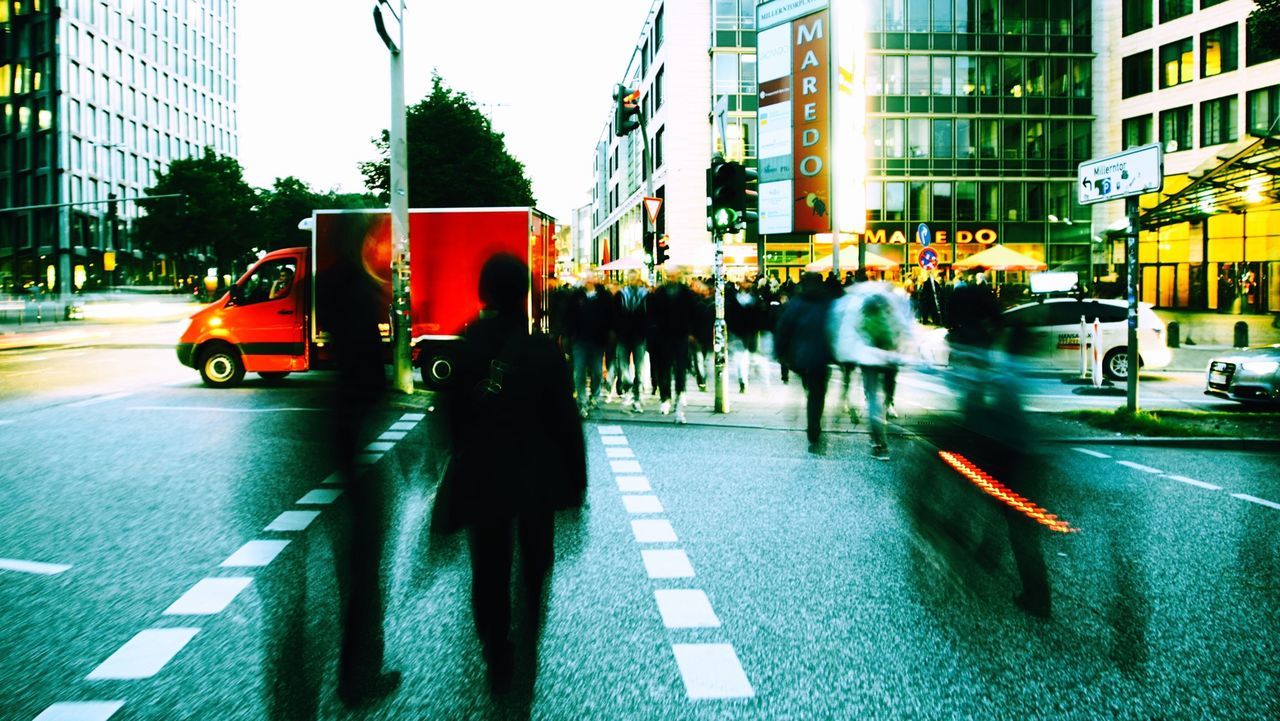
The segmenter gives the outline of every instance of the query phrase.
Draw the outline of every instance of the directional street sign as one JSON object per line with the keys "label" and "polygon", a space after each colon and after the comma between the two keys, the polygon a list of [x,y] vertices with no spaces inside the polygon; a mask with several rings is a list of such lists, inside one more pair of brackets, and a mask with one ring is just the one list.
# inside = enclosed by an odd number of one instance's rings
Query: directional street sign
{"label": "directional street sign", "polygon": [[663,202],[661,198],[653,197],[645,197],[643,200],[648,217],[651,223],[656,226],[659,211]]}
{"label": "directional street sign", "polygon": [[921,268],[925,270],[932,270],[938,268],[938,256],[937,251],[932,248],[926,247],[921,250],[918,257],[918,262]]}
{"label": "directional street sign", "polygon": [[917,242],[926,247],[929,246],[932,240],[931,233],[929,226],[924,223],[919,223],[916,233]]}
{"label": "directional street sign", "polygon": [[1083,205],[1112,200],[1159,191],[1163,182],[1163,167],[1162,146],[1158,143],[1133,148],[1112,155],[1083,162],[1078,167],[1078,179],[1077,192],[1079,204]]}

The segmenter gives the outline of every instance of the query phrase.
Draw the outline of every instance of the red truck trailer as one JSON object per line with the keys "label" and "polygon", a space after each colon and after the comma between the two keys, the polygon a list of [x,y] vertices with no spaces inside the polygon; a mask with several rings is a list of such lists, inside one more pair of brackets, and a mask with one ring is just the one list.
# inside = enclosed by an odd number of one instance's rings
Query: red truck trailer
{"label": "red truck trailer", "polygon": [[[391,242],[389,210],[321,210],[313,212],[311,246],[277,250],[262,257],[219,299],[195,314],[176,348],[180,362],[199,371],[204,384],[214,387],[236,386],[249,371],[268,379],[325,367],[330,357],[324,318],[317,315],[315,277],[330,265],[337,248],[358,246],[366,270],[382,284],[388,308],[387,321],[382,327],[388,361],[390,357]],[[546,326],[545,283],[555,269],[555,220],[530,207],[503,208],[418,209],[409,211],[412,356],[429,388],[446,384],[453,371],[454,345],[464,325],[481,310],[477,287],[481,267],[493,255],[502,251],[525,259],[531,270],[532,288],[530,310],[533,322]]]}

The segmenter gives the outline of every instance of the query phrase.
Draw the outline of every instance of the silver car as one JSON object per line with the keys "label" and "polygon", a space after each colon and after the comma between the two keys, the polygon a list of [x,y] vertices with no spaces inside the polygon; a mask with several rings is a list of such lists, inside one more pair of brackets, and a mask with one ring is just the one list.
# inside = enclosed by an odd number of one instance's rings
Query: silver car
{"label": "silver car", "polygon": [[1280,402],[1280,344],[1269,346],[1235,351],[1230,354],[1212,359],[1207,367],[1205,394],[1243,402]]}

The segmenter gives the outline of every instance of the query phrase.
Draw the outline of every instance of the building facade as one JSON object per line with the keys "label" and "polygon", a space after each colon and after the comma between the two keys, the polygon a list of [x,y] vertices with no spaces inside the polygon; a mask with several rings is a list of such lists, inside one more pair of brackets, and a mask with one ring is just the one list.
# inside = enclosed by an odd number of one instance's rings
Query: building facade
{"label": "building facade", "polygon": [[[236,0],[0,0],[0,101],[5,104],[0,143],[0,209],[39,205],[77,204],[0,214],[0,292],[29,287],[64,293],[117,283],[154,281],[164,274],[164,259],[152,257],[132,243],[129,230],[139,210],[133,201],[172,160],[200,154],[205,146],[232,156],[238,152],[236,101]],[[122,200],[114,208],[118,220],[110,223],[112,195]]]}
{"label": "building facade", "polygon": [[[705,173],[709,165],[710,62],[707,36],[708,0],[655,1],[637,40],[637,46],[619,82],[640,92],[640,105],[652,155],[652,193],[663,201],[657,220],[657,235],[668,235],[673,259],[698,254],[710,248],[710,235],[706,228]],[[642,258],[645,212],[642,201],[651,183],[643,158],[644,139],[640,128],[621,138],[615,137],[612,113],[597,142],[594,154],[592,200],[592,264],[601,264],[624,257]]]}
{"label": "building facade", "polygon": [[[1276,143],[1280,116],[1280,44],[1254,31],[1247,17],[1257,6],[1250,0],[1125,0],[1098,5],[1102,17],[1099,59],[1114,69],[1094,91],[1106,101],[1098,131],[1100,155],[1147,143],[1160,143],[1164,152],[1165,180],[1163,192],[1141,198],[1145,230],[1139,245],[1141,299],[1162,308],[1233,313],[1280,312],[1280,211],[1275,202],[1280,185],[1257,153]],[[1232,173],[1227,184],[1218,168],[1238,163],[1252,172]],[[1115,219],[1123,212],[1122,203],[1107,203],[1106,219]],[[1180,203],[1185,192],[1197,192],[1197,203]],[[1119,242],[1110,249],[1114,260],[1121,260]],[[1212,193],[1204,192],[1206,183],[1220,186]]]}

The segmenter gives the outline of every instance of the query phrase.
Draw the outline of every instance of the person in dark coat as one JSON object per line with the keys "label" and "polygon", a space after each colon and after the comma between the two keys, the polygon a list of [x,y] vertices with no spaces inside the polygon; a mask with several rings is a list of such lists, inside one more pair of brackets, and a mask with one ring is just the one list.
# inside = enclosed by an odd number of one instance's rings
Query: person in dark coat
{"label": "person in dark coat", "polygon": [[514,668],[514,645],[511,640],[511,583],[514,543],[519,542],[527,650],[536,650],[544,611],[544,597],[553,562],[554,511],[582,507],[587,483],[584,439],[574,403],[569,367],[551,339],[537,331],[530,334],[526,305],[529,288],[528,268],[516,257],[500,253],[489,260],[481,271],[479,290],[484,310],[464,331],[456,379],[444,398],[452,431],[453,457],[436,502],[448,498],[455,527],[467,527],[473,576],[472,598],[475,626],[493,685],[498,690],[510,682]]}
{"label": "person in dark coat", "polygon": [[574,377],[579,411],[584,419],[597,406],[603,387],[603,371],[606,345],[609,341],[614,312],[612,297],[603,285],[592,277],[568,302],[566,330],[571,340]]}
{"label": "person in dark coat", "polygon": [[943,285],[938,281],[935,271],[930,273],[918,286],[916,294],[916,301],[918,316],[922,323],[938,326],[943,325]]}
{"label": "person in dark coat", "polygon": [[615,299],[615,311],[613,328],[617,343],[615,376],[619,392],[624,396],[630,395],[631,399],[624,407],[638,413],[643,411],[641,395],[648,326],[648,291],[638,270],[633,270],[628,273],[626,286],[620,290]]}
{"label": "person in dark coat", "polygon": [[775,351],[780,361],[800,376],[807,395],[807,434],[810,452],[817,453],[821,451],[821,425],[827,390],[830,378],[831,349],[827,334],[828,320],[831,302],[830,294],[821,277],[815,273],[806,273],[803,277],[798,291],[786,304],[775,330]]}
{"label": "person in dark coat", "polygon": [[383,347],[379,325],[388,321],[389,303],[384,297],[378,280],[367,272],[361,255],[372,234],[365,218],[339,215],[337,222],[346,224],[338,236],[349,242],[334,244],[331,265],[318,269],[316,281],[317,317],[322,319],[330,336],[336,374],[331,396],[332,445],[339,474],[347,487],[346,554],[339,554],[338,577],[344,601],[342,645],[340,653],[338,695],[346,706],[358,707],[387,696],[397,688],[401,679],[399,672],[383,672],[384,639],[383,634],[384,604],[381,570],[387,523],[387,491],[381,475],[373,471],[357,479],[356,458],[366,430],[386,401]]}
{"label": "person in dark coat", "polygon": [[656,368],[661,404],[661,411],[664,415],[672,411],[673,387],[677,422],[684,422],[683,404],[689,368],[690,348],[690,338],[697,315],[696,298],[678,271],[670,271],[665,283],[649,295],[649,311],[652,317],[654,340],[650,349],[650,357]]}
{"label": "person in dark coat", "polygon": [[[757,355],[760,350],[760,336],[767,326],[765,302],[749,280],[742,280],[736,288],[731,285],[726,285],[725,319],[738,377],[739,392],[745,393],[749,384],[750,370],[753,365],[762,366]],[[768,387],[769,377],[767,368],[760,367],[762,380]]]}

